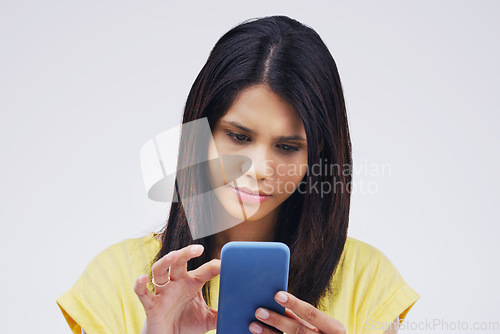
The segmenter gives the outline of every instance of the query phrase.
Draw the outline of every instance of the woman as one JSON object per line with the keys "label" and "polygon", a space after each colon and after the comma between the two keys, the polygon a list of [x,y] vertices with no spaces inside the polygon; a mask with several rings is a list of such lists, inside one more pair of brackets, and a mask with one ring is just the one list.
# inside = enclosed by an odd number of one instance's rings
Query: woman
{"label": "woman", "polygon": [[[252,333],[298,332],[311,333],[396,333],[399,324],[420,296],[405,282],[387,257],[373,246],[347,236],[351,180],[351,145],[342,88],[335,62],[324,43],[314,30],[286,16],[274,16],[247,21],[235,27],[219,39],[194,83],[188,97],[182,123],[193,125],[182,132],[178,163],[179,171],[176,176],[176,189],[167,224],[161,233],[152,233],[145,237],[125,240],[106,249],[92,261],[72,289],[56,300],[74,333],[82,329],[89,333],[116,333],[135,332],[150,333],[214,333],[216,327],[220,250],[225,243],[235,240],[285,242],[291,249],[288,291],[276,293],[276,301],[287,309],[284,316],[261,309],[256,310],[256,320],[248,325]],[[211,131],[208,141],[203,140],[203,120],[207,120]]]}

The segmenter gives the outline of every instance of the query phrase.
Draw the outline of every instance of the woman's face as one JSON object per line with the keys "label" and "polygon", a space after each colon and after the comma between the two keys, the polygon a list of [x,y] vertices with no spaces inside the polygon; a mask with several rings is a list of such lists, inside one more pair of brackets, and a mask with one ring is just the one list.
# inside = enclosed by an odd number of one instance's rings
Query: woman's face
{"label": "woman's face", "polygon": [[[210,182],[220,202],[229,214],[242,220],[258,220],[274,211],[295,191],[307,170],[307,139],[302,121],[292,106],[270,90],[267,85],[257,85],[239,93],[225,115],[217,122],[212,130],[214,142],[209,144],[208,150]],[[268,196],[254,196],[233,188],[248,188]]]}

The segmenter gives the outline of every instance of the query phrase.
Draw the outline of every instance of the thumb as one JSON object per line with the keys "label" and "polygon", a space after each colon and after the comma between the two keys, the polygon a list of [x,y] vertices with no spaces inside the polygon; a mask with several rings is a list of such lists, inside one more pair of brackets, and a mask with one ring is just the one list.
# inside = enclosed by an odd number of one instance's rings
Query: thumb
{"label": "thumb", "polygon": [[189,272],[195,280],[197,280],[199,284],[203,285],[206,282],[212,279],[220,274],[221,260],[217,259],[212,259],[212,260],[202,265],[196,269]]}

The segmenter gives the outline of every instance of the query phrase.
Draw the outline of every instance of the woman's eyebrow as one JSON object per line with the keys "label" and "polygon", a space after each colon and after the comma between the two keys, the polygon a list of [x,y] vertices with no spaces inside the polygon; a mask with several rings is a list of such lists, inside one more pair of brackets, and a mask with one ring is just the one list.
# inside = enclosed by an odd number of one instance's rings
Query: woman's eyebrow
{"label": "woman's eyebrow", "polygon": [[[233,121],[228,121],[222,120],[221,123],[224,123],[229,124],[238,128],[246,132],[251,133],[257,133],[237,122]],[[299,135],[294,135],[292,136],[282,136],[277,139],[281,140],[285,140],[298,141],[306,142],[306,139]]]}

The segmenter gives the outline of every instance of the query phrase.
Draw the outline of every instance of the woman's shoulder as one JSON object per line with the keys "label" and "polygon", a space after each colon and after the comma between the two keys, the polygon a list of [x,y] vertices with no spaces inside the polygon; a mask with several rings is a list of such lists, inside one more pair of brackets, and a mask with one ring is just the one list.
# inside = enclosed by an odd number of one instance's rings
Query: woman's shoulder
{"label": "woman's shoulder", "polygon": [[381,263],[392,264],[388,257],[378,248],[373,245],[353,237],[347,237],[343,252],[343,257],[344,265],[355,265],[359,269],[370,267],[375,267],[381,264]]}
{"label": "woman's shoulder", "polygon": [[360,240],[356,238],[349,236],[348,236],[346,240],[346,246],[350,248],[350,249],[354,249],[358,251],[367,252],[380,252],[380,250],[376,247],[366,242]]}
{"label": "woman's shoulder", "polygon": [[[161,244],[155,237],[156,233],[150,233],[144,236],[126,239],[114,243],[100,251],[88,264],[73,286],[56,300],[70,327],[78,329],[81,325],[87,332],[114,333],[139,332],[144,320],[143,309],[133,289],[135,280],[142,274],[148,273],[149,265],[160,248]],[[125,310],[123,313],[115,310]]]}
{"label": "woman's shoulder", "polygon": [[161,243],[154,237],[158,234],[151,232],[146,235],[138,237],[127,238],[117,242],[113,243],[102,250],[87,264],[85,271],[86,276],[105,275],[113,281],[120,280],[129,280],[147,272],[148,268],[151,262],[161,248]]}
{"label": "woman's shoulder", "polygon": [[110,256],[121,258],[136,257],[137,255],[142,256],[145,252],[158,251],[161,246],[160,242],[157,238],[158,234],[150,231],[147,235],[136,237],[127,238],[117,242],[113,243],[102,250],[94,258],[100,258]]}
{"label": "woman's shoulder", "polygon": [[[156,254],[161,248],[161,234],[155,233],[156,232],[151,232],[146,235],[130,238],[125,239],[111,246],[117,247],[121,246],[130,250],[131,252],[131,256],[135,255],[137,250],[140,249],[144,250],[146,252],[152,252]],[[138,253],[141,254],[141,252]]]}
{"label": "woman's shoulder", "polygon": [[371,285],[375,282],[384,282],[388,283],[390,281],[397,285],[403,284],[404,282],[397,268],[387,255],[377,247],[371,244],[352,237],[347,237],[341,259],[339,263],[339,267],[334,276],[336,283],[340,285],[351,285],[351,282],[357,282],[356,288],[360,288],[364,289],[363,285]]}

